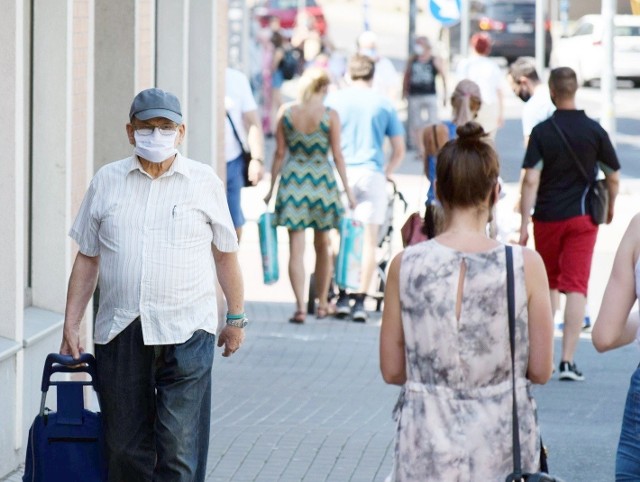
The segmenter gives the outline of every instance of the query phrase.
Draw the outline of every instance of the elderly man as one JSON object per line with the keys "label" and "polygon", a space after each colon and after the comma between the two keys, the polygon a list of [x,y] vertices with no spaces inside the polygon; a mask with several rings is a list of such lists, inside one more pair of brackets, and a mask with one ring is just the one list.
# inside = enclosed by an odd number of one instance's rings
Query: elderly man
{"label": "elderly man", "polygon": [[574,358],[584,317],[592,257],[598,229],[585,209],[585,199],[589,184],[581,170],[594,176],[599,168],[604,172],[609,196],[607,223],[612,221],[618,188],[620,164],[606,131],[595,121],[587,117],[583,110],[576,110],[575,96],[578,86],[575,72],[566,66],[550,71],[549,89],[552,100],[557,109],[551,117],[533,128],[523,163],[524,174],[522,182],[520,244],[526,245],[529,237],[528,228],[533,207],[533,229],[536,249],[544,261],[551,290],[551,301],[553,312],[557,310],[559,292],[566,294],[561,361],[559,367],[559,380],[583,381],[585,377],[577,367]]}
{"label": "elderly man", "polygon": [[372,88],[387,97],[392,101],[397,100],[401,85],[401,80],[399,75],[390,59],[384,56],[380,55],[377,45],[377,36],[374,32],[367,30],[360,35],[357,40],[358,53],[369,57],[374,61],[375,65],[374,76],[372,82]]}
{"label": "elderly man", "polygon": [[109,481],[204,481],[209,437],[211,393],[211,370],[217,326],[216,276],[229,303],[226,324],[219,335],[218,346],[224,346],[223,357],[233,354],[242,344],[246,322],[243,310],[243,282],[236,254],[238,243],[225,198],[223,183],[209,166],[183,157],[176,149],[184,138],[185,132],[179,100],[172,94],[158,89],[147,89],[133,99],[126,131],[134,150],[130,157],[106,165],[94,176],[69,234],[80,247],[69,280],[63,337],[60,352],[77,358],[82,351],[79,336],[80,323],[99,276],[100,302],[95,322],[95,348],[109,464]]}

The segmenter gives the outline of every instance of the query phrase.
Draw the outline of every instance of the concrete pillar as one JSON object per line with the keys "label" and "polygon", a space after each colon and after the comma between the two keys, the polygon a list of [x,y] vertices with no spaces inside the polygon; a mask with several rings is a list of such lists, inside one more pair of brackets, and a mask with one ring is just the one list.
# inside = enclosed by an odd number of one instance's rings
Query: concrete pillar
{"label": "concrete pillar", "polygon": [[224,180],[226,165],[223,148],[224,138],[223,120],[224,116],[224,71],[226,64],[226,44],[227,1],[223,0],[212,2],[208,0],[192,0],[190,10],[189,35],[189,86],[187,130],[190,141],[189,148],[189,156],[196,160],[212,165]]}
{"label": "concrete pillar", "polygon": [[[0,145],[3,151],[4,158],[0,165],[0,205],[2,209],[2,228],[0,232],[0,324],[0,337],[9,340],[0,340],[5,347],[11,345],[15,349],[22,344],[24,330],[25,270],[27,251],[25,232],[26,205],[25,162],[25,96],[28,91],[25,85],[25,26],[26,20],[23,0],[4,1],[0,21],[0,73],[0,91],[2,95],[0,99]],[[0,435],[0,473],[5,473],[15,465],[22,443],[22,386],[24,367],[22,351],[18,350],[0,361],[0,382],[3,388],[0,397],[0,418],[3,429]]]}
{"label": "concrete pillar", "polygon": [[[189,8],[190,2],[177,2],[173,0],[157,0],[156,12],[157,18],[156,44],[157,48],[156,55],[156,87],[173,93],[180,99],[183,117],[186,121],[188,129],[190,127],[189,116],[188,88],[189,58]],[[180,149],[184,156],[188,156],[188,148],[189,136],[187,136]]]}
{"label": "concrete pillar", "polygon": [[66,288],[70,263],[70,245],[67,234],[70,215],[70,191],[72,119],[72,90],[73,86],[72,65],[73,32],[72,28],[73,12],[71,1],[51,2],[47,0],[36,0],[34,4],[33,87],[32,196],[32,305],[60,313],[64,312]]}
{"label": "concrete pillar", "polygon": [[25,96],[24,55],[24,19],[23,0],[12,0],[3,3],[3,12],[0,16],[0,69],[3,73],[0,77],[0,125],[4,126],[0,131],[0,143],[2,147],[4,160],[0,163],[0,206],[2,206],[2,229],[0,229],[0,274],[0,336],[22,342],[25,280],[24,271],[26,248],[24,222],[26,215],[25,203],[24,108]]}
{"label": "concrete pillar", "polygon": [[153,0],[111,0],[95,2],[95,138],[94,153],[96,170],[104,164],[130,155],[132,151],[127,138],[125,130],[131,101],[138,91],[154,86],[155,80],[155,9]]}

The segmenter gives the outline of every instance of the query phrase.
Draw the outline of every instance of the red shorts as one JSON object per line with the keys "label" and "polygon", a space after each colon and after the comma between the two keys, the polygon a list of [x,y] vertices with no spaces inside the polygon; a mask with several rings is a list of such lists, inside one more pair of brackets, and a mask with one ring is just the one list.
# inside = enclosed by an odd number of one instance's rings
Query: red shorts
{"label": "red shorts", "polygon": [[565,293],[581,293],[587,296],[587,291],[593,252],[598,231],[598,227],[592,223],[590,216],[585,215],[570,218],[565,220],[547,222],[534,220],[533,225],[535,245],[544,262],[549,282],[550,288]]}

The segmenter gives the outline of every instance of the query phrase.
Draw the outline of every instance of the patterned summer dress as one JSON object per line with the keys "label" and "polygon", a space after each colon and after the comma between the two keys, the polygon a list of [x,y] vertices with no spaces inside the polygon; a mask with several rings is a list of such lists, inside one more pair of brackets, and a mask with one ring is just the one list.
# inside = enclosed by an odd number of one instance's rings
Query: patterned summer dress
{"label": "patterned summer dress", "polygon": [[295,230],[310,228],[325,230],[338,227],[344,211],[332,165],[327,158],[330,146],[329,135],[329,109],[326,110],[317,129],[313,133],[305,134],[295,129],[291,119],[291,108],[285,111],[283,119],[284,134],[289,153],[281,172],[281,176],[276,198],[274,223]]}
{"label": "patterned summer dress", "polygon": [[[407,248],[403,254],[400,276],[400,294],[407,361],[407,379],[396,408],[397,427],[394,466],[391,481],[502,481],[513,470],[512,453],[512,387],[506,290],[506,263],[504,245],[482,253],[462,253],[431,240]],[[522,250],[514,246],[516,334],[516,382],[519,413],[522,466],[525,471],[538,471],[539,439],[535,403],[529,392],[530,384],[525,378],[528,360],[528,316]],[[456,319],[455,308],[461,264],[466,264],[460,318]]]}

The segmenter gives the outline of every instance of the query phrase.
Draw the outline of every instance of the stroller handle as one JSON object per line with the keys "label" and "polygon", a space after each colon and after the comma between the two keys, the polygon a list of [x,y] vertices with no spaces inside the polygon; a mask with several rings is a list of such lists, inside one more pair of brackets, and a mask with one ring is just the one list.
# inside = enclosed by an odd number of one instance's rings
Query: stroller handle
{"label": "stroller handle", "polygon": [[400,201],[402,202],[405,213],[408,207],[408,204],[401,191],[398,190],[396,182],[390,178],[387,178],[387,182],[392,186],[394,196],[397,196]]}
{"label": "stroller handle", "polygon": [[56,353],[51,353],[46,357],[41,386],[41,392],[47,392],[50,385],[55,385],[59,382],[51,382],[50,377],[55,373],[87,373],[92,377],[92,382],[87,384],[93,385],[94,390],[98,391],[97,384],[96,360],[92,354],[88,353],[82,353],[78,359],[73,359],[71,355],[64,355]]}

